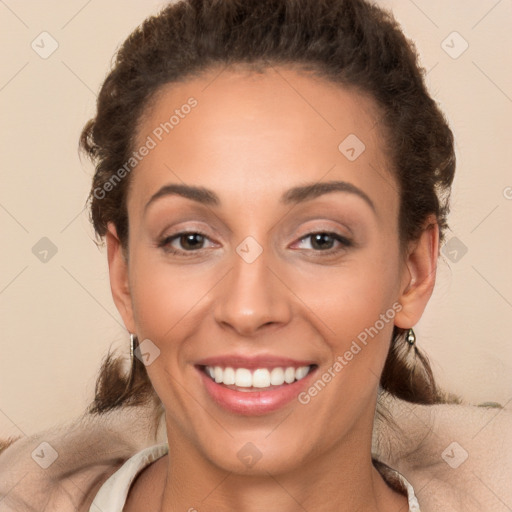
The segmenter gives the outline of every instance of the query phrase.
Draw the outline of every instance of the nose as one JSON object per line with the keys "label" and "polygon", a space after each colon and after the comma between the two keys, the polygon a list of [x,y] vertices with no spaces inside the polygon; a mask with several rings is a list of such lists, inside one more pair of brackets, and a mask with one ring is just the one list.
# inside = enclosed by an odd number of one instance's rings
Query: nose
{"label": "nose", "polygon": [[248,262],[237,253],[233,254],[233,266],[226,276],[216,288],[217,294],[215,298],[214,316],[217,323],[223,327],[231,329],[241,336],[251,336],[260,333],[262,329],[272,326],[276,327],[285,325],[291,320],[291,312],[290,291],[279,276],[278,267],[271,268],[265,250],[254,261]]}

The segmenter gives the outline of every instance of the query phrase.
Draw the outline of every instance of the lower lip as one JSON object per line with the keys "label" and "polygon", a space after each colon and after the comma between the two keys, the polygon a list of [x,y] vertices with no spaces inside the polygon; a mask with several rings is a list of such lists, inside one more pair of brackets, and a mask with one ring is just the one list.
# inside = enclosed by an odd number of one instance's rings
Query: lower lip
{"label": "lower lip", "polygon": [[312,375],[315,373],[316,367],[310,370],[307,376],[300,380],[290,384],[284,384],[271,390],[265,391],[236,391],[214,381],[200,368],[196,368],[200,375],[207,391],[213,401],[225,409],[236,414],[249,415],[263,415],[278,410],[296,398],[308,385]]}

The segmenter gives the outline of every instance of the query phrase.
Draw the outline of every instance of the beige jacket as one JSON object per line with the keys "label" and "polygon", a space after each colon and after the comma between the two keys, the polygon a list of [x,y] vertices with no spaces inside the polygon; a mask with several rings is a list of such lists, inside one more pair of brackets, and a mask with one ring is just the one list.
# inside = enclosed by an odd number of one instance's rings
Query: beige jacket
{"label": "beige jacket", "polygon": [[[404,475],[414,487],[422,512],[510,512],[512,507],[512,413],[508,410],[456,405],[417,406],[394,399],[387,402],[387,407],[398,428],[376,419],[372,451],[378,458]],[[155,433],[152,424],[153,411],[149,405],[124,408],[98,416],[85,415],[73,422],[16,441],[0,454],[0,512],[88,512],[91,502],[104,481],[130,457],[143,448],[166,441],[165,426],[162,422]]]}
{"label": "beige jacket", "polygon": [[104,481],[130,457],[147,446],[165,441],[165,431],[162,427],[155,433],[151,422],[152,412],[148,406],[133,406],[100,415],[85,415],[72,422],[15,441],[0,454],[0,512],[88,512],[91,502]]}

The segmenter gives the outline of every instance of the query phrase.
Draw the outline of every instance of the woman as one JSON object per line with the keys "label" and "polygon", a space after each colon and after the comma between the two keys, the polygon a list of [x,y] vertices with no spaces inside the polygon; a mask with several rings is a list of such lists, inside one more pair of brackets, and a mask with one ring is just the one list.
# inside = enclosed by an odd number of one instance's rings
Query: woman
{"label": "woman", "polygon": [[[217,510],[249,509],[394,510],[407,506],[407,497],[388,485],[371,462],[371,437],[378,388],[393,334],[395,348],[382,379],[383,386],[419,402],[439,400],[427,366],[413,379],[399,356],[413,343],[411,328],[417,323],[433,289],[440,230],[445,227],[446,204],[440,203],[435,188],[447,189],[454,175],[452,134],[423,86],[412,52],[396,26],[380,11],[363,2],[294,3],[194,2],[175,5],[143,26],[120,51],[116,65],[100,93],[97,117],[84,129],[82,145],[98,162],[93,188],[92,218],[98,234],[106,237],[113,297],[129,332],[137,335],[151,384],[164,406],[169,452],[153,464],[147,483],[155,490],[148,497],[144,483],[133,486],[126,510],[150,509],[175,510],[201,509],[200,499],[214,492],[207,507]],[[102,510],[110,498],[102,494],[95,504]]]}
{"label": "woman", "polygon": [[[419,500],[414,471],[398,473],[401,463],[393,457],[395,439],[388,431],[386,456],[371,458],[378,393],[424,406],[453,400],[436,388],[428,362],[417,348],[413,328],[420,318],[434,287],[438,251],[447,225],[448,199],[455,168],[452,134],[441,112],[426,90],[414,51],[389,14],[362,0],[186,1],[176,3],[146,22],[125,41],[99,95],[97,116],[84,128],[80,145],[97,163],[90,199],[93,223],[98,235],[106,239],[112,294],[132,341],[132,368],[128,380],[121,373],[120,362],[109,358],[103,367],[91,413],[102,415],[123,406],[153,403],[165,420],[166,442],[139,451],[108,479],[100,478],[81,500],[91,511],[260,510],[364,511],[439,510],[432,503],[447,505],[448,501]],[[478,507],[480,498],[457,497],[452,503]],[[401,451],[411,452],[426,435],[419,428],[412,436],[414,443]],[[391,402],[389,415],[396,416],[396,402]]]}

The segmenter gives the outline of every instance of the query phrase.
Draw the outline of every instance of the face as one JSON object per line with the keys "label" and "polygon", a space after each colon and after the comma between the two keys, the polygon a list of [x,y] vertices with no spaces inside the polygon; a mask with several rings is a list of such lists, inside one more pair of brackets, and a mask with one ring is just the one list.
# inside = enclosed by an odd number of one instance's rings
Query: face
{"label": "face", "polygon": [[[435,261],[435,233],[424,237],[403,256],[398,235],[399,190],[383,148],[377,110],[371,99],[292,69],[278,68],[259,74],[232,70],[214,73],[163,88],[139,125],[137,148],[148,147],[133,173],[128,196],[129,238],[125,261],[113,225],[107,238],[113,294],[128,330],[138,335],[150,379],[165,407],[170,451],[233,472],[293,470],[311,459],[341,450],[357,450],[370,439],[379,378],[388,352],[393,326],[410,327],[418,320],[432,290]],[[261,458],[253,468],[247,456]]]}

